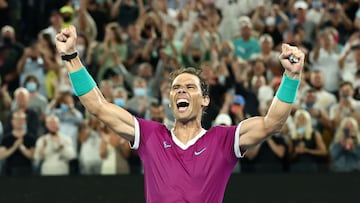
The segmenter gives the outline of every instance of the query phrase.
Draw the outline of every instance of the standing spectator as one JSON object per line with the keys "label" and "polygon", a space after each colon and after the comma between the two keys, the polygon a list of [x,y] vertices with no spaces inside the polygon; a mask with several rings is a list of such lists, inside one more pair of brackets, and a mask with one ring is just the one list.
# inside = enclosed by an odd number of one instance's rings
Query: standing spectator
{"label": "standing spectator", "polygon": [[44,135],[37,140],[36,144],[35,155],[35,159],[42,162],[41,171],[41,175],[69,175],[69,161],[74,158],[75,154],[72,144],[71,139],[67,136],[59,132],[60,122],[59,118],[54,115],[51,115],[46,118],[46,126],[49,133]]}
{"label": "standing spectator", "polygon": [[50,20],[50,24],[47,28],[42,30],[40,33],[50,34],[53,44],[55,42],[55,38],[56,34],[60,32],[62,27],[63,21],[63,19],[59,11],[57,10],[53,10],[51,13]]}
{"label": "standing spectator", "polygon": [[71,139],[71,143],[73,144],[73,149],[77,154],[78,150],[78,134],[79,126],[83,120],[83,116],[79,110],[75,108],[74,103],[74,99],[71,93],[67,91],[68,92],[60,92],[59,96],[51,101],[47,107],[47,115],[54,114],[60,120],[58,132],[66,136]]}
{"label": "standing spectator", "polygon": [[101,170],[101,174],[104,175],[127,174],[131,173],[130,172],[130,167],[127,160],[130,154],[130,147],[127,141],[123,138],[119,136],[113,131],[108,127],[102,124],[102,128],[100,131],[101,137],[100,152],[100,156],[102,159]]}
{"label": "standing spectator", "polygon": [[37,80],[38,85],[36,89],[45,97],[47,97],[45,85],[45,76],[44,61],[41,55],[40,54],[39,45],[37,42],[33,42],[30,46],[25,49],[24,53],[19,61],[18,60],[17,67],[17,71],[20,76],[20,81],[19,85],[23,87],[25,78],[29,75],[35,76]]}
{"label": "standing spectator", "polygon": [[5,175],[9,175],[13,176],[20,175],[32,175],[32,162],[34,150],[35,142],[35,138],[34,138],[28,134],[26,120],[26,115],[23,111],[19,110],[12,113],[11,119],[12,131],[5,135],[0,145],[0,159],[5,159]]}
{"label": "standing spectator", "polygon": [[2,84],[7,86],[11,96],[15,90],[15,89],[19,87],[19,76],[16,67],[17,63],[23,54],[23,46],[16,41],[14,28],[8,25],[1,28],[1,34],[2,42],[0,46],[0,75],[2,80]]}
{"label": "standing spectator", "polygon": [[[25,88],[24,87],[20,87],[15,90],[14,96],[14,100],[12,104],[12,111],[14,112],[19,110],[22,111],[26,114],[27,132],[27,133],[35,138],[37,138],[40,126],[40,117],[36,112],[36,111],[31,108],[30,107],[29,103],[30,99],[30,95],[29,91]],[[12,130],[12,126],[10,121],[12,120],[11,115],[8,119],[8,124],[5,128],[5,132],[11,132]]]}
{"label": "standing spectator", "polygon": [[324,89],[332,93],[336,92],[338,88],[341,76],[339,67],[338,62],[340,58],[340,49],[339,51],[336,43],[332,34],[329,29],[326,29],[321,31],[318,35],[318,42],[316,45],[314,50],[310,52],[310,61],[312,64],[312,68],[316,70],[320,70],[323,74],[325,78],[324,85]]}
{"label": "standing spectator", "polygon": [[354,94],[354,89],[351,82],[344,82],[340,84],[339,91],[339,102],[331,106],[330,113],[330,118],[332,122],[332,126],[336,128],[345,117],[353,117],[357,122],[360,126],[360,101],[356,100],[353,98]]}
{"label": "standing spectator", "polygon": [[342,119],[333,141],[333,142],[330,148],[330,153],[332,161],[331,164],[331,170],[338,172],[345,172],[360,171],[360,139],[359,126],[357,122],[354,118],[350,117],[346,117]]}
{"label": "standing spectator", "polygon": [[326,147],[321,134],[312,127],[310,114],[304,110],[297,110],[294,116],[295,129],[293,129],[291,137],[292,137],[292,143],[293,149],[290,156],[291,157],[290,168],[291,172],[319,172],[318,160],[320,157],[324,157],[327,153]]}
{"label": "standing spectator", "polygon": [[252,54],[259,53],[260,49],[258,41],[252,36],[253,26],[249,17],[245,16],[241,16],[239,20],[240,28],[240,37],[234,39],[233,42],[234,48],[234,52],[235,56],[239,57],[245,60],[249,59]]}
{"label": "standing spectator", "polygon": [[104,37],[105,25],[108,23],[109,19],[109,14],[102,8],[103,6],[99,1],[95,0],[89,0],[87,7],[87,10],[89,14],[93,19],[95,23],[97,28],[97,32],[96,41],[103,41]]}
{"label": "standing spectator", "polygon": [[7,89],[7,85],[3,85],[0,77],[0,120],[4,125],[5,123],[7,118],[8,118],[11,108],[12,99]]}
{"label": "standing spectator", "polygon": [[101,164],[100,151],[100,146],[101,140],[99,130],[100,132],[100,126],[101,122],[93,116],[90,116],[87,122],[82,123],[79,130],[79,138],[80,146],[79,161],[80,173],[84,175],[95,175],[100,174]]}
{"label": "standing spectator", "polygon": [[131,24],[129,24],[127,28],[127,36],[128,34],[129,38],[127,41],[127,57],[126,62],[125,64],[129,71],[133,72],[131,73],[136,73],[137,68],[140,63],[143,62],[145,57],[144,48],[147,44],[147,40],[141,38],[139,25],[135,23]]}

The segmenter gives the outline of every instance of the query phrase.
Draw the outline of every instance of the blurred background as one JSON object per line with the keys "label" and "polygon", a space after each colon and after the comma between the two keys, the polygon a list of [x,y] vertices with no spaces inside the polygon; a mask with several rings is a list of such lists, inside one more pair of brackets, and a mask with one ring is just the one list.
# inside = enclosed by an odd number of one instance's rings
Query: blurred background
{"label": "blurred background", "polygon": [[[265,115],[282,78],[283,70],[278,60],[282,43],[298,46],[306,53],[305,69],[292,113],[282,131],[247,152],[234,169],[234,177],[251,177],[255,174],[272,174],[275,181],[285,177],[298,178],[298,174],[311,174],[309,180],[326,175],[339,178],[338,174],[351,174],[350,180],[358,177],[357,173],[360,169],[360,1],[353,0],[166,0],[0,0],[0,175],[0,185],[11,185],[11,181],[27,181],[47,187],[41,176],[56,178],[66,185],[77,178],[96,178],[88,181],[109,180],[109,176],[120,182],[132,182],[134,176],[141,199],[143,195],[142,166],[136,152],[131,150],[127,142],[86,111],[74,94],[63,63],[54,44],[54,37],[61,29],[74,24],[78,30],[77,49],[80,57],[107,100],[126,109],[137,117],[160,122],[172,129],[174,121],[169,105],[169,73],[179,68],[191,66],[200,69],[209,84],[211,101],[202,120],[203,128],[208,129],[216,125],[235,125],[244,119],[254,116]],[[27,199],[32,203],[31,189]],[[3,191],[11,191],[9,186]],[[15,199],[3,199],[9,202]],[[100,202],[108,202],[100,198]]]}

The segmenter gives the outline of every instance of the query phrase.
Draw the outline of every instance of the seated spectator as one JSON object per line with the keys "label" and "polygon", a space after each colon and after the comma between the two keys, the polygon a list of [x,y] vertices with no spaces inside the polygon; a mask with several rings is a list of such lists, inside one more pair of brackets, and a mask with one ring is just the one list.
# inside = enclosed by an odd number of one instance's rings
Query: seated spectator
{"label": "seated spectator", "polygon": [[290,152],[290,159],[291,157],[290,166],[290,172],[319,172],[318,163],[319,158],[323,157],[327,154],[327,150],[325,144],[321,135],[317,130],[312,127],[310,114],[304,110],[297,110],[294,116],[294,128],[291,133],[293,149]]}
{"label": "seated spectator", "polygon": [[8,133],[6,133],[0,145],[0,160],[5,159],[5,163],[4,174],[9,176],[24,175],[32,175],[32,162],[34,151],[35,142],[35,138],[29,135],[27,130],[26,115],[23,111],[19,110],[12,113],[11,120],[12,130]]}
{"label": "seated spectator", "polygon": [[101,174],[104,175],[127,174],[131,173],[130,172],[130,168],[129,164],[127,160],[130,154],[130,147],[128,142],[105,125],[102,125],[100,132],[101,137],[100,152],[100,156],[102,160],[101,169]]}
{"label": "seated spectator", "polygon": [[73,147],[72,141],[68,136],[64,135],[59,132],[60,126],[60,121],[58,117],[54,115],[46,116],[46,126],[49,133],[42,136],[38,139],[36,143],[35,156],[34,156],[37,161],[42,161],[41,170],[40,175],[69,175],[69,161],[74,158],[75,154]]}
{"label": "seated spectator", "polygon": [[359,126],[357,122],[354,118],[350,117],[343,118],[335,135],[332,145],[330,146],[331,166],[331,170],[337,172],[345,172],[360,171],[360,139]]}

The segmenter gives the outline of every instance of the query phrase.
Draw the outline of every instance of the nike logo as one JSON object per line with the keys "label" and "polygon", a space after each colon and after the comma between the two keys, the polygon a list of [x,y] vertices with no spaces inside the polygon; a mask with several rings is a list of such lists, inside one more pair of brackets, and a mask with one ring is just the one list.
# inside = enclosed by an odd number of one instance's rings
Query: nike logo
{"label": "nike logo", "polygon": [[194,154],[195,155],[197,156],[203,153],[206,149],[206,147],[204,148],[203,149],[199,151],[195,151]]}
{"label": "nike logo", "polygon": [[171,144],[168,144],[165,140],[163,143],[165,149],[168,148],[172,147],[171,146]]}

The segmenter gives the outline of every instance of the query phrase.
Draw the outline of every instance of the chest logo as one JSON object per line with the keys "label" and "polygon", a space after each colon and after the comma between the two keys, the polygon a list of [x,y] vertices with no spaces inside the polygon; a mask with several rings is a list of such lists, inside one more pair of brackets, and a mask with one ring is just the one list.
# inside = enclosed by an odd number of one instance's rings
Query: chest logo
{"label": "chest logo", "polygon": [[203,153],[206,149],[206,147],[204,148],[199,151],[194,151],[194,155],[198,156],[199,155]]}
{"label": "chest logo", "polygon": [[168,144],[165,140],[163,143],[165,149],[168,148],[172,147],[171,146],[171,144]]}

